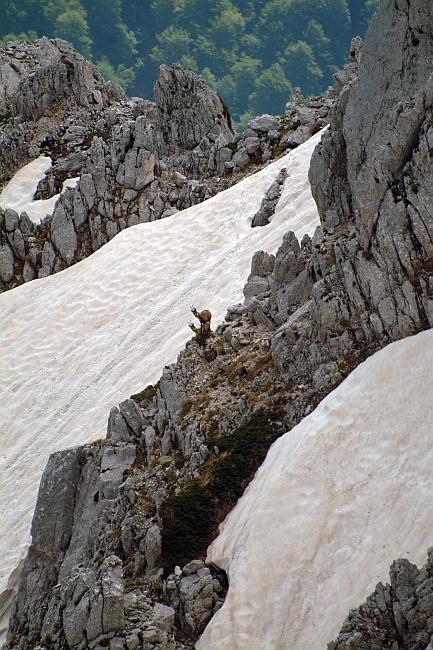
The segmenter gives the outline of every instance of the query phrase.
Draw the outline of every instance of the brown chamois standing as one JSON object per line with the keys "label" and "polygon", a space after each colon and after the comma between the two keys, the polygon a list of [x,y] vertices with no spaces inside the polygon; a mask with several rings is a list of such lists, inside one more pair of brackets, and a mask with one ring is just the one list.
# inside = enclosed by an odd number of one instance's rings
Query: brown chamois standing
{"label": "brown chamois standing", "polygon": [[200,328],[198,328],[190,321],[188,324],[191,329],[196,333],[200,333],[203,337],[207,338],[210,336],[211,330],[210,323],[212,316],[211,312],[208,310],[204,310],[199,313],[193,305],[190,308],[195,317],[197,317],[200,322]]}

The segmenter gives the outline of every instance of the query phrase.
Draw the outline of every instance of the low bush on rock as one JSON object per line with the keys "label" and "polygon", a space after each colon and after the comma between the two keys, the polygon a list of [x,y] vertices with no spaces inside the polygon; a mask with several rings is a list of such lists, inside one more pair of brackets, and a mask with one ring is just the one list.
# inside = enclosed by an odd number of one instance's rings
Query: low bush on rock
{"label": "low bush on rock", "polygon": [[136,394],[131,395],[131,400],[132,399],[143,408],[146,408],[148,405],[157,394],[158,384],[154,385],[149,385],[142,391]]}
{"label": "low bush on rock", "polygon": [[212,449],[218,447],[219,456],[204,465],[201,477],[193,479],[188,485],[177,494],[169,497],[162,507],[161,514],[163,522],[162,539],[162,558],[164,569],[169,572],[176,564],[181,566],[198,557],[204,559],[207,547],[217,534],[218,525],[233,507],[253,477],[257,469],[263,461],[270,446],[283,432],[280,410],[258,409],[247,422],[231,433],[208,439],[205,444]]}
{"label": "low bush on rock", "polygon": [[176,495],[169,497],[162,507],[161,513],[163,521],[162,550],[164,568],[168,571],[172,570],[175,565],[183,566],[194,558],[201,557],[205,554],[209,539],[217,524],[214,513],[213,500],[211,493],[205,486],[200,485],[198,479],[193,479],[187,486]]}

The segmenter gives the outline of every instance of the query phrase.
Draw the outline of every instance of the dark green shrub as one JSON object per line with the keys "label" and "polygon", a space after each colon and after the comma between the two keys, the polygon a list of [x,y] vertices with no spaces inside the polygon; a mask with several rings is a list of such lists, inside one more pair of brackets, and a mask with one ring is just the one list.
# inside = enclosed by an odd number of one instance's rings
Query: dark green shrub
{"label": "dark green shrub", "polygon": [[149,404],[156,395],[158,387],[158,384],[154,385],[149,385],[142,391],[138,393],[130,396],[134,401],[139,404],[144,408]]}
{"label": "dark green shrub", "polygon": [[243,493],[246,487],[252,479],[256,470],[263,461],[270,446],[282,433],[281,427],[275,424],[279,413],[258,409],[247,422],[230,434],[210,439],[206,442],[212,447],[217,446],[220,452],[226,452],[214,463],[211,480],[208,485],[208,489],[217,500],[219,505],[234,504]]}
{"label": "dark green shrub", "polygon": [[221,454],[216,460],[210,461],[205,465],[203,475],[207,478],[193,479],[178,495],[173,495],[162,505],[161,514],[163,522],[162,539],[163,565],[166,571],[171,571],[176,564],[181,566],[198,557],[204,558],[208,544],[216,536],[218,524],[233,507],[253,477],[255,472],[263,461],[270,446],[283,432],[281,425],[276,422],[281,415],[280,411],[266,411],[259,408],[249,420],[232,433],[206,440],[206,444],[212,448],[217,445]]}
{"label": "dark green shrub", "polygon": [[213,499],[206,487],[200,485],[198,479],[193,479],[187,486],[176,495],[169,497],[162,507],[161,512],[163,521],[162,552],[163,565],[168,570],[172,570],[176,564],[183,566],[191,560],[204,555],[206,551],[212,531],[216,528],[217,522],[214,514]]}

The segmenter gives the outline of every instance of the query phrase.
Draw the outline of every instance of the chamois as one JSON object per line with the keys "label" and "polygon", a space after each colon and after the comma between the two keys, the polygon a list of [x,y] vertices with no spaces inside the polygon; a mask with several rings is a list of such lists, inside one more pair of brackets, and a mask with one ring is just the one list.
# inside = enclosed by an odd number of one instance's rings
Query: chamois
{"label": "chamois", "polygon": [[197,328],[191,320],[188,325],[194,332],[198,334],[200,333],[203,337],[208,338],[211,332],[210,323],[212,316],[211,312],[209,310],[205,310],[198,312],[196,308],[192,305],[190,308],[195,317],[197,317],[200,322],[200,328]]}

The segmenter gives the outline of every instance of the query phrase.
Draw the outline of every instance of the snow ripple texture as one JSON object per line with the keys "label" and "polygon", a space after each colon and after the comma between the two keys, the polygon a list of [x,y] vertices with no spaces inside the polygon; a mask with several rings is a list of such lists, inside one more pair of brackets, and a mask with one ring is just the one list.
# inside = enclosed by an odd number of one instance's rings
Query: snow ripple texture
{"label": "snow ripple texture", "polygon": [[[308,182],[308,171],[311,154],[321,135],[317,135],[305,144],[237,185],[205,202],[164,220],[139,225],[125,230],[90,257],[58,274],[23,285],[0,295],[1,348],[0,399],[0,472],[2,478],[0,488],[0,595],[4,629],[9,604],[30,539],[29,531],[40,479],[50,453],[105,437],[109,408],[159,379],[163,366],[172,363],[191,335],[187,325],[190,304],[213,311],[213,327],[223,320],[227,306],[243,300],[242,289],[249,273],[253,253],[260,249],[275,253],[286,231],[294,230],[298,237],[313,233],[318,223],[317,211]],[[252,217],[259,208],[264,195],[282,167],[287,167],[288,175],[283,193],[271,223],[263,228],[251,228]]]}
{"label": "snow ripple texture", "polygon": [[361,604],[379,581],[388,582],[388,569],[393,560],[402,557],[421,566],[426,560],[426,549],[433,544],[433,449],[432,440],[433,418],[433,334],[431,330],[390,345],[363,363],[306,418],[272,446],[265,461],[235,508],[222,524],[220,534],[209,549],[207,561],[224,568],[229,575],[230,586],[225,604],[210,622],[196,648],[201,650],[324,650],[328,642],[336,637],[349,610]]}

